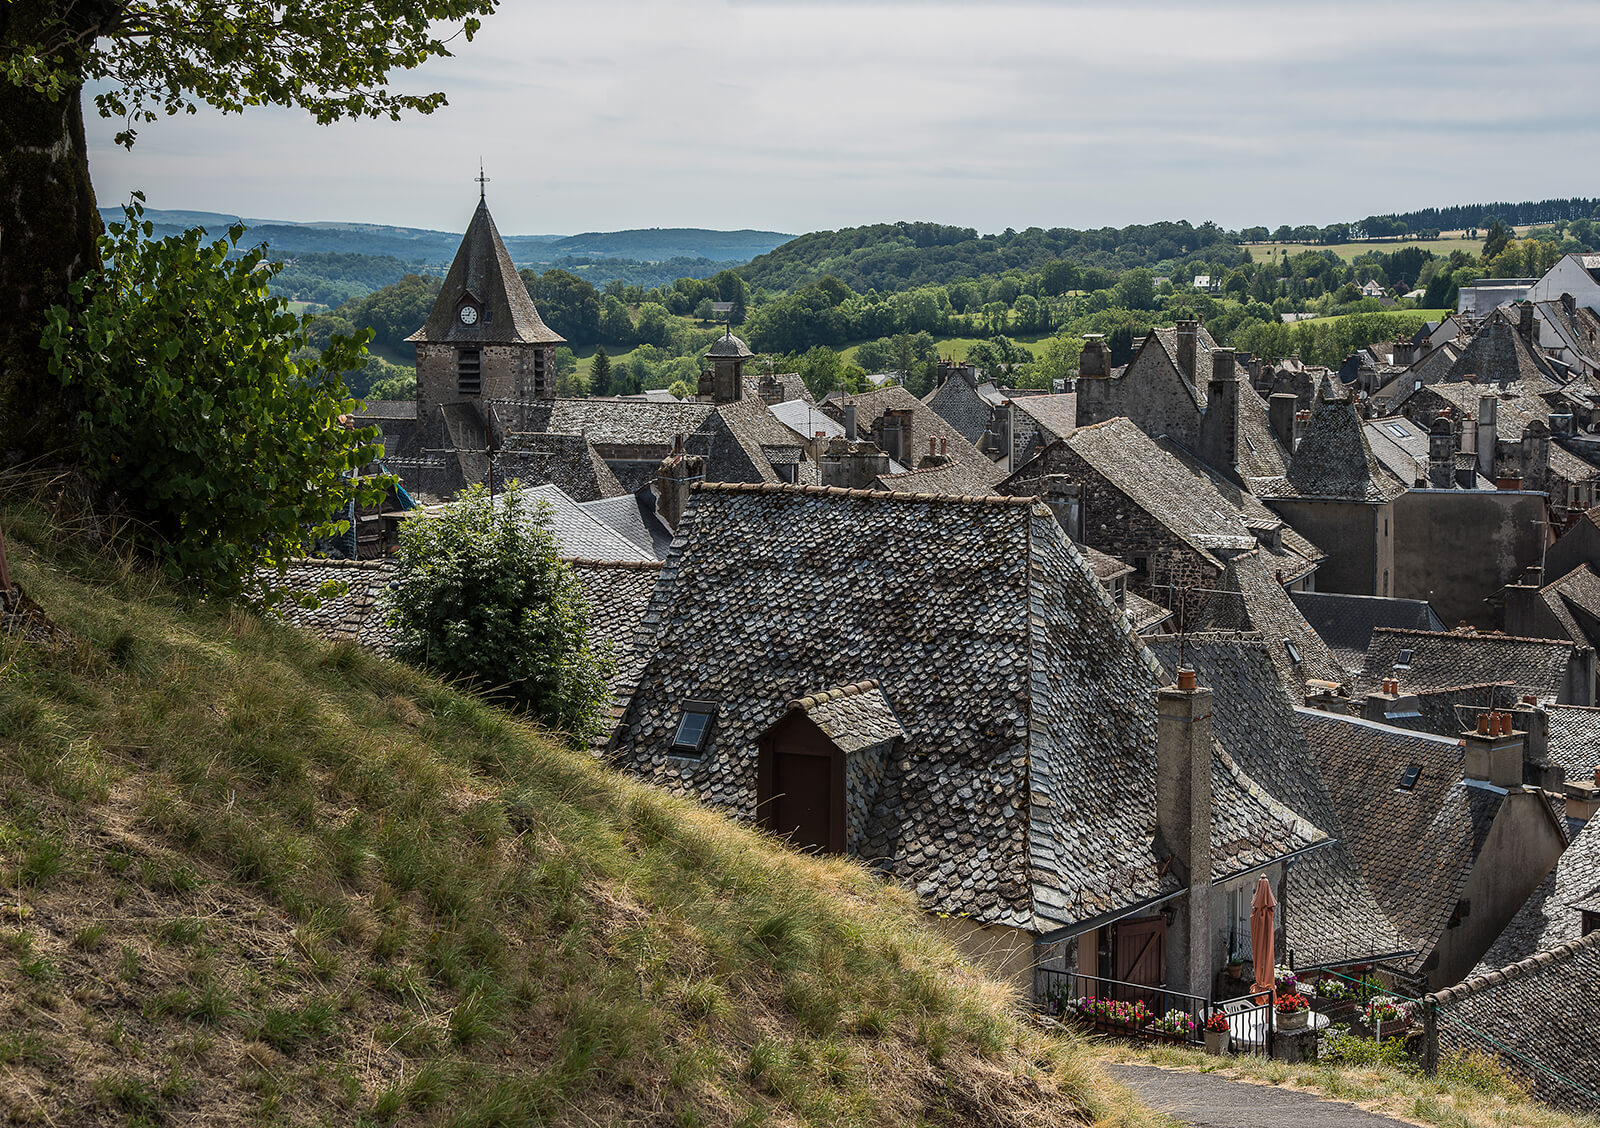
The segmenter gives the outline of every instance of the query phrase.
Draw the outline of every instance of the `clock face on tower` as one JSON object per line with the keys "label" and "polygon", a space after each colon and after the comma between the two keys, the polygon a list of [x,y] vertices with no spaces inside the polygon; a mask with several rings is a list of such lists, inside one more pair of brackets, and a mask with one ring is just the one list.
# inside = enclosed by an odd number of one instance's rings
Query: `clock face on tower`
{"label": "clock face on tower", "polygon": [[460,321],[465,325],[472,325],[476,323],[478,319],[478,309],[474,306],[469,304],[462,306],[459,312]]}

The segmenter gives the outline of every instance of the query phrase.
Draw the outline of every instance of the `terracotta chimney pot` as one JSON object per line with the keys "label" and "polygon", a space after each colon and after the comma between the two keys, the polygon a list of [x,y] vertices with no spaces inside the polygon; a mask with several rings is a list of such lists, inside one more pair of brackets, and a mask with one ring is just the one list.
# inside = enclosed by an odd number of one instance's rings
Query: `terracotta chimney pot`
{"label": "terracotta chimney pot", "polygon": [[1479,713],[1477,719],[1477,730],[1480,735],[1490,735],[1489,724],[1489,714],[1483,713]]}
{"label": "terracotta chimney pot", "polygon": [[1180,668],[1178,671],[1178,688],[1183,691],[1194,691],[1197,687],[1197,683],[1195,670],[1187,668]]}

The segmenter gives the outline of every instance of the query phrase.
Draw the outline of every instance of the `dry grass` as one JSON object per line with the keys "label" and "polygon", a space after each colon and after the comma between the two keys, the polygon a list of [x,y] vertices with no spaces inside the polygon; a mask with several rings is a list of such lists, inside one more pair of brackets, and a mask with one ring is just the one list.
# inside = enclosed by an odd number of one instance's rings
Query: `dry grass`
{"label": "dry grass", "polygon": [[74,641],[57,647],[0,639],[0,1120],[16,1123],[662,1124],[1155,1124],[1094,1066],[1082,1041],[1043,1034],[1017,1015],[1003,987],[972,972],[923,922],[910,896],[849,863],[798,857],[756,833],[610,773],[525,726],[420,674],[347,647],[322,645],[235,607],[186,608],[171,589],[125,558],[70,549],[36,508],[0,509],[16,577]]}
{"label": "dry grass", "polygon": [[1195,1050],[1106,1039],[1095,1044],[1101,1061],[1153,1065],[1176,1070],[1211,1073],[1250,1083],[1296,1089],[1355,1104],[1368,1111],[1435,1128],[1600,1128],[1600,1120],[1558,1112],[1529,1098],[1523,1086],[1486,1055],[1446,1056],[1437,1078],[1426,1078],[1415,1068],[1379,1061],[1328,1061],[1295,1066],[1250,1055],[1216,1057]]}

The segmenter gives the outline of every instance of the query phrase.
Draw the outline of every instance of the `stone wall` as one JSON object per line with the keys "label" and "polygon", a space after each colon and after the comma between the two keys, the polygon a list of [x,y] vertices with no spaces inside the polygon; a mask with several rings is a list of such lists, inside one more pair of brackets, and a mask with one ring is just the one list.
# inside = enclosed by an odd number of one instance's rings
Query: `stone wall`
{"label": "stone wall", "polygon": [[1193,393],[1158,343],[1151,341],[1142,347],[1121,377],[1097,378],[1080,378],[1077,384],[1079,427],[1121,416],[1129,418],[1150,436],[1166,435],[1192,449],[1199,448],[1201,413]]}
{"label": "stone wall", "polygon": [[857,855],[859,848],[867,840],[867,827],[873,804],[877,798],[891,744],[885,742],[862,749],[845,756],[845,784],[846,852],[853,856]]}
{"label": "stone wall", "polygon": [[483,345],[478,348],[480,391],[476,394],[463,393],[458,384],[460,346],[453,344],[418,344],[416,348],[419,418],[427,446],[443,446],[437,411],[441,405],[475,401],[484,415],[482,400],[546,398],[553,395],[553,370],[547,362],[546,349],[542,346],[514,345]]}
{"label": "stone wall", "polygon": [[1395,502],[1379,505],[1363,502],[1292,499],[1270,499],[1267,503],[1298,532],[1329,554],[1315,573],[1315,590],[1362,595],[1394,596],[1405,594],[1399,590],[1396,560],[1396,529],[1400,522],[1395,513]]}
{"label": "stone wall", "polygon": [[[1494,609],[1483,601],[1519,578],[1526,567],[1540,563],[1546,501],[1542,494],[1520,491],[1412,490],[1395,501],[1395,597],[1428,600],[1448,627],[1461,622],[1489,629],[1498,627]],[[1301,529],[1318,544],[1332,545],[1340,542],[1318,539],[1310,529]],[[1335,591],[1321,581],[1327,565],[1319,573],[1318,589]]]}

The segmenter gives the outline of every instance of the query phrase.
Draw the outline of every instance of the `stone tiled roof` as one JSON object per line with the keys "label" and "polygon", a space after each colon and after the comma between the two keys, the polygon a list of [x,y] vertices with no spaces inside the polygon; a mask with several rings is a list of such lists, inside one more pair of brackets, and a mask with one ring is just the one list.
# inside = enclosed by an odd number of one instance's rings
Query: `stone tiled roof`
{"label": "stone tiled roof", "polygon": [[[653,553],[642,548],[590,513],[556,486],[546,485],[521,487],[520,494],[531,520],[535,504],[542,504],[548,508],[547,524],[563,557],[623,561],[655,562],[656,558]],[[495,499],[503,506],[505,494]]]}
{"label": "stone tiled roof", "polygon": [[1594,1080],[1600,1064],[1600,932],[1562,943],[1437,993],[1440,1050],[1472,1050],[1495,1055],[1509,1071],[1525,1080],[1540,1101],[1565,1110],[1586,1113],[1600,1112],[1600,1085]]}
{"label": "stone tiled roof", "polygon": [[366,400],[357,414],[357,418],[361,423],[400,420],[416,421],[417,416],[417,403],[414,399],[397,401],[379,400]]}
{"label": "stone tiled roof", "polygon": [[[394,571],[392,563],[386,560],[343,560],[308,558],[293,561],[282,579],[268,579],[285,590],[287,597],[275,609],[288,623],[331,641],[350,641],[380,653],[389,654],[394,644],[393,630],[383,622],[383,599]],[[345,586],[344,593],[318,594],[328,583]],[[296,605],[297,598],[316,597],[318,606],[311,608]]]}
{"label": "stone tiled roof", "polygon": [[627,701],[622,688],[634,685],[647,654],[637,647],[640,625],[661,571],[660,563],[585,559],[569,559],[567,563],[582,586],[588,602],[590,618],[586,635],[592,649],[608,648],[616,666],[609,682],[613,692],[613,700],[607,712],[608,727],[616,721]]}
{"label": "stone tiled roof", "polygon": [[[1459,741],[1303,708],[1297,710],[1306,739],[1331,796],[1341,837],[1362,871],[1376,899],[1407,944],[1424,956],[1443,934],[1504,792],[1466,782],[1461,773],[1463,752]],[[1396,789],[1402,772],[1411,763],[1422,769],[1412,790]]]}
{"label": "stone tiled roof", "polygon": [[688,435],[700,430],[716,409],[712,403],[693,401],[665,402],[597,397],[582,399],[561,399],[516,405],[528,416],[529,425],[513,429],[580,435],[597,445],[632,445],[637,444],[670,445],[679,434]]}
{"label": "stone tiled roof", "polygon": [[1421,689],[1409,687],[1402,679],[1400,696],[1383,719],[1394,726],[1454,739],[1473,723],[1478,713],[1500,709],[1509,709],[1520,701],[1511,683],[1494,682]]}
{"label": "stone tiled roof", "polygon": [[1531,895],[1474,971],[1474,975],[1482,975],[1582,936],[1582,912],[1600,912],[1600,821],[1592,821],[1576,834],[1553,868]]}
{"label": "stone tiled roof", "polygon": [[[1339,832],[1331,797],[1314,763],[1293,708],[1277,690],[1277,676],[1269,643],[1251,635],[1199,634],[1150,638],[1150,646],[1168,672],[1177,670],[1181,648],[1184,665],[1195,670],[1199,684],[1213,688],[1213,731],[1245,772],[1275,798],[1332,836]],[[1291,904],[1282,915],[1297,966],[1305,967],[1366,958],[1389,957],[1409,950],[1381,909],[1345,845],[1336,842],[1292,862],[1287,899]]]}
{"label": "stone tiled roof", "polygon": [[638,493],[580,503],[585,512],[610,527],[635,546],[657,559],[664,559],[672,537],[671,531],[657,518],[654,496],[646,490]]}
{"label": "stone tiled roof", "polygon": [[1220,593],[1210,597],[1192,627],[1197,630],[1258,631],[1268,643],[1268,652],[1278,675],[1278,687],[1290,706],[1304,701],[1306,683],[1309,679],[1344,683],[1350,680],[1321,637],[1313,629],[1284,590],[1279,559],[1260,549],[1228,555],[1218,587]]}
{"label": "stone tiled roof", "polygon": [[1381,626],[1443,632],[1445,626],[1426,601],[1311,591],[1290,591],[1289,597],[1326,644],[1346,674],[1359,673],[1364,667],[1366,654],[1374,628]]}
{"label": "stone tiled roof", "polygon": [[801,400],[791,400],[772,405],[769,409],[773,416],[794,434],[808,441],[814,441],[817,432],[821,431],[827,439],[844,436],[844,427],[814,404]]}
{"label": "stone tiled roof", "polygon": [[932,391],[925,401],[928,407],[959,432],[971,443],[976,444],[986,430],[990,429],[994,413],[994,404],[962,376],[954,374]]}
{"label": "stone tiled roof", "polygon": [[1134,567],[1118,558],[1086,545],[1074,544],[1077,549],[1089,563],[1096,576],[1103,582],[1108,582],[1120,576],[1126,575],[1134,571]]}
{"label": "stone tiled roof", "polygon": [[1507,383],[1519,380],[1541,381],[1553,379],[1553,369],[1522,337],[1512,316],[1505,309],[1496,309],[1482,325],[1441,379],[1446,382],[1465,381]]}
{"label": "stone tiled roof", "polygon": [[1600,644],[1600,578],[1589,564],[1585,564],[1541,589],[1540,597],[1572,641],[1592,646]]}
{"label": "stone tiled roof", "polygon": [[1076,429],[1077,411],[1077,397],[1075,393],[1017,396],[1010,400],[1012,413],[1025,416],[1040,430],[1044,443],[1066,437]]}
{"label": "stone tiled roof", "polygon": [[947,457],[965,465],[973,482],[984,480],[984,488],[963,490],[970,495],[993,493],[992,487],[1005,476],[1004,470],[982,453],[955,428],[901,385],[887,385],[881,388],[828,400],[823,407],[836,421],[843,422],[846,405],[854,404],[857,408],[858,435],[867,438],[872,427],[888,410],[911,410],[914,443],[918,449],[913,454],[920,459],[930,437],[941,438]]}
{"label": "stone tiled roof", "polygon": [[1596,768],[1600,766],[1600,707],[1551,705],[1546,707],[1548,722],[1548,748],[1550,759],[1563,768],[1567,779],[1593,779]]}
{"label": "stone tiled roof", "polygon": [[993,464],[982,458],[982,464],[958,460],[948,461],[940,465],[926,466],[916,470],[878,475],[876,479],[879,488],[889,492],[919,494],[941,494],[955,496],[986,496],[994,494]]}
{"label": "stone tiled roof", "polygon": [[1368,445],[1360,417],[1351,401],[1329,399],[1319,396],[1284,479],[1262,483],[1257,491],[1265,497],[1325,498],[1387,503],[1406,491],[1406,487],[1374,457]]}
{"label": "stone tiled roof", "polygon": [[732,334],[730,329],[713,343],[707,351],[706,356],[710,359],[747,359],[755,355],[742,339]]}
{"label": "stone tiled roof", "polygon": [[788,703],[788,709],[802,711],[846,754],[905,737],[905,732],[875,678],[807,695]]}
{"label": "stone tiled roof", "polygon": [[[1563,693],[1575,644],[1562,640],[1530,639],[1460,628],[1442,633],[1375,626],[1356,690],[1361,695],[1377,689],[1384,678],[1399,677],[1404,689],[1430,689],[1493,682],[1510,682],[1520,694],[1534,694],[1544,703],[1555,702]],[[1409,664],[1395,667],[1404,649],[1411,652]]]}
{"label": "stone tiled roof", "polygon": [[1268,406],[1259,393],[1246,380],[1242,380],[1239,392],[1239,416],[1236,440],[1236,459],[1239,473],[1247,482],[1284,477],[1287,472],[1288,457],[1271,427]]}
{"label": "stone tiled roof", "polygon": [[517,480],[526,484],[553,484],[574,500],[584,502],[626,495],[626,491],[587,439],[580,435],[518,432],[508,436],[504,448],[496,457],[494,469],[498,488],[503,488],[508,481]]}
{"label": "stone tiled roof", "polygon": [[[406,340],[415,343],[504,344],[562,344],[565,339],[545,325],[516,270],[484,201],[480,201],[443,283],[440,294],[424,326]],[[457,314],[463,297],[470,295],[480,309],[480,316],[472,326],[463,325]]]}
{"label": "stone tiled roof", "polygon": [[1325,555],[1293,531],[1253,495],[1209,470],[1200,461],[1169,440],[1152,440],[1129,419],[1121,417],[1078,429],[1063,442],[1087,464],[1189,546],[1220,567],[1223,553],[1253,549],[1258,542],[1254,529],[1282,529],[1285,553],[1273,555],[1289,580],[1304,574]]}
{"label": "stone tiled roof", "polygon": [[1124,611],[1132,628],[1142,634],[1146,633],[1168,622],[1172,617],[1172,611],[1133,592],[1126,592],[1124,596]]}
{"label": "stone tiled roof", "polygon": [[[874,491],[715,484],[694,490],[640,634],[650,653],[609,750],[614,763],[749,819],[756,810],[755,743],[793,700],[824,686],[875,679],[906,734],[873,799],[860,853],[870,864],[911,884],[932,908],[1042,932],[1145,904],[1180,888],[1153,848],[1156,664],[1046,507],[1027,499],[908,496]],[[1316,840],[1315,830],[1250,787],[1220,754],[1215,760],[1218,857],[1244,870]],[[718,702],[714,734],[702,760],[668,754],[685,700]]]}

